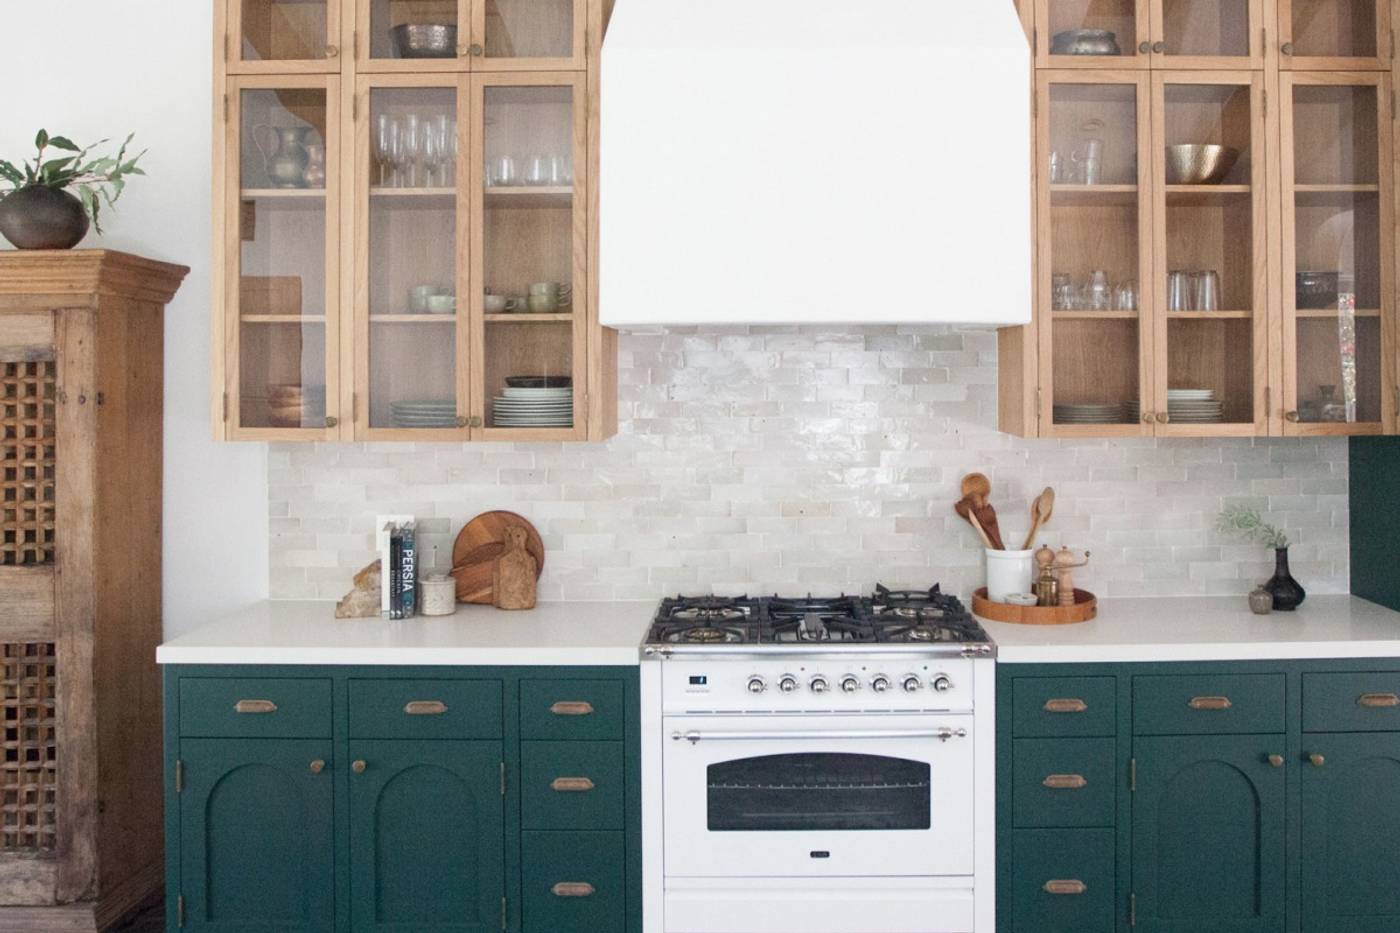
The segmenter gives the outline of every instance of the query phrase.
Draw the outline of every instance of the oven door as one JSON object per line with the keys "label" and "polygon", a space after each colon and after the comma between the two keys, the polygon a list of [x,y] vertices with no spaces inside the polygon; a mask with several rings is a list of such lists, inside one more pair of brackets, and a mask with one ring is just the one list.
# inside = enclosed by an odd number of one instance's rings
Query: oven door
{"label": "oven door", "polygon": [[973,874],[974,733],[972,715],[929,716],[698,716],[665,718],[664,783],[665,874],[669,877],[944,876]]}

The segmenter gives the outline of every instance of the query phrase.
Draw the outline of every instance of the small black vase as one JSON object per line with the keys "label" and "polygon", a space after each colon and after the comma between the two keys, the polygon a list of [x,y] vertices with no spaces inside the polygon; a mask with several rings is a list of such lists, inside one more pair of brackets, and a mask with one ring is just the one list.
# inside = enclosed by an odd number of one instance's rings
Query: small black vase
{"label": "small black vase", "polygon": [[64,250],[74,248],[83,238],[89,229],[89,220],[80,200],[66,191],[37,185],[13,191],[0,200],[0,233],[19,250]]}
{"label": "small black vase", "polygon": [[1306,593],[1302,586],[1292,577],[1289,569],[1288,548],[1277,548],[1276,553],[1276,567],[1274,576],[1263,586],[1273,597],[1273,609],[1281,611],[1293,611],[1305,601]]}

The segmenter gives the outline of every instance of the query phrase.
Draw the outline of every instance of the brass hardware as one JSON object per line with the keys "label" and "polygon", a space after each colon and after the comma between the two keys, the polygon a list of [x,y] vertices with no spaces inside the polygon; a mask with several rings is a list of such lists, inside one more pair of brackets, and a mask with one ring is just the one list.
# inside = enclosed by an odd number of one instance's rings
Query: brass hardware
{"label": "brass hardware", "polygon": [[1228,697],[1222,696],[1199,696],[1191,699],[1188,703],[1189,707],[1196,710],[1210,710],[1215,711],[1228,709],[1232,707],[1232,703]]}
{"label": "brass hardware", "polygon": [[449,710],[446,704],[437,700],[415,700],[407,703],[403,708],[403,712],[408,715],[443,715]]}
{"label": "brass hardware", "polygon": [[594,710],[591,704],[585,701],[560,701],[551,705],[550,712],[555,715],[562,716],[581,716],[593,714]]}
{"label": "brass hardware", "polygon": [[229,115],[230,111],[229,104],[229,95],[225,93],[223,96],[223,119],[226,124],[229,120]]}
{"label": "brass hardware", "polygon": [[1087,885],[1079,879],[1053,879],[1046,882],[1042,887],[1045,892],[1054,895],[1081,895],[1087,891]]}
{"label": "brass hardware", "polygon": [[338,418],[334,416],[327,416],[325,420],[325,426],[328,428],[334,428],[338,426],[339,422]]}
{"label": "brass hardware", "polygon": [[352,33],[352,56],[358,58],[359,56],[359,39],[358,30],[354,30]]}
{"label": "brass hardware", "polygon": [[1158,423],[1163,424],[1169,423],[1170,419],[1169,413],[1163,412],[1159,412],[1155,414],[1155,418]]}
{"label": "brass hardware", "polygon": [[[1267,90],[1261,91],[1262,105],[1262,116],[1267,119],[1268,111],[1268,94]],[[1268,391],[1268,387],[1266,387],[1266,394]]]}
{"label": "brass hardware", "polygon": [[326,766],[326,761],[317,758],[310,763],[309,768],[312,774],[319,774],[323,772]]}
{"label": "brass hardware", "polygon": [[1280,768],[1284,766],[1284,756],[1277,754],[1271,754],[1267,756],[1267,761],[1273,768]]}
{"label": "brass hardware", "polygon": [[362,774],[366,771],[367,763],[364,759],[358,759],[353,761],[351,767],[353,772],[357,774]]}
{"label": "brass hardware", "polygon": [[1284,414],[1284,419],[1292,423],[1297,423],[1301,421],[1301,417],[1299,411],[1289,411]]}
{"label": "brass hardware", "polygon": [[559,897],[588,897],[595,893],[594,886],[586,882],[558,882],[550,889],[553,895]]}
{"label": "brass hardware", "polygon": [[1357,702],[1359,706],[1370,708],[1392,708],[1400,705],[1400,697],[1395,694],[1373,693],[1361,695]]}
{"label": "brass hardware", "polygon": [[359,95],[357,94],[352,94],[352,121],[358,122]]}
{"label": "brass hardware", "polygon": [[1087,780],[1080,774],[1050,774],[1042,782],[1043,786],[1053,789],[1081,789],[1087,785]]}
{"label": "brass hardware", "polygon": [[1282,54],[1291,56],[1294,52],[1294,44],[1291,42],[1285,42],[1279,47]]}
{"label": "brass hardware", "polygon": [[1140,54],[1146,54],[1151,53],[1152,47],[1150,42],[1145,41],[1140,44],[1138,49]]}
{"label": "brass hardware", "polygon": [[507,900],[504,896],[501,898],[500,917],[500,926],[502,930],[507,930]]}
{"label": "brass hardware", "polygon": [[1136,760],[1135,757],[1130,759],[1130,792],[1135,792],[1137,788],[1137,771]]}
{"label": "brass hardware", "polygon": [[1060,714],[1061,713],[1081,713],[1087,711],[1088,707],[1084,700],[1076,698],[1053,698],[1046,701],[1043,707],[1044,712]]}
{"label": "brass hardware", "polygon": [[1267,55],[1268,38],[1267,27],[1261,27],[1261,56]]}
{"label": "brass hardware", "polygon": [[456,426],[459,428],[464,428],[469,426],[470,422],[469,418],[465,416],[458,416],[456,419]]}
{"label": "brass hardware", "polygon": [[501,761],[499,766],[500,784],[500,794],[502,797],[506,797],[506,765],[504,761]]}
{"label": "brass hardware", "polygon": [[183,792],[184,786],[184,769],[183,760],[177,759],[175,763],[175,790],[177,794]]}
{"label": "brass hardware", "polygon": [[326,48],[325,57],[328,59],[333,59],[339,57],[339,48],[335,45],[328,45]]}
{"label": "brass hardware", "polygon": [[186,913],[185,900],[184,895],[179,895],[177,898],[176,912],[177,916],[177,926],[182,928],[185,924]]}
{"label": "brass hardware", "polygon": [[1152,44],[1152,51],[1157,54],[1164,54],[1166,51],[1166,46],[1165,42],[1160,40]]}
{"label": "brass hardware", "polygon": [[226,422],[228,419],[228,393],[224,392],[222,396],[222,420]]}
{"label": "brass hardware", "polygon": [[1142,412],[1142,421],[1145,423],[1150,424],[1154,421],[1154,416],[1152,412]]}
{"label": "brass hardware", "polygon": [[483,426],[483,418],[480,416],[470,416],[468,423],[470,427],[478,428]]}
{"label": "brass hardware", "polygon": [[595,783],[588,777],[558,777],[551,782],[551,789],[557,792],[586,792],[595,789]]}
{"label": "brass hardware", "polygon": [[1131,927],[1136,927],[1136,896],[1133,892],[1130,896],[1130,913],[1129,922]]}
{"label": "brass hardware", "polygon": [[1322,754],[1316,753],[1312,753],[1308,755],[1309,762],[1315,767],[1322,767],[1325,763],[1325,758]]}
{"label": "brass hardware", "polygon": [[469,55],[473,57],[480,57],[484,55],[484,49],[482,45],[478,43],[473,43],[468,49]]}
{"label": "brass hardware", "polygon": [[[1272,386],[1265,386],[1265,413],[1266,421],[1272,414]],[[1267,102],[1267,93],[1264,98]]]}
{"label": "brass hardware", "polygon": [[234,708],[237,714],[268,714],[275,713],[279,708],[272,700],[243,699],[236,702]]}

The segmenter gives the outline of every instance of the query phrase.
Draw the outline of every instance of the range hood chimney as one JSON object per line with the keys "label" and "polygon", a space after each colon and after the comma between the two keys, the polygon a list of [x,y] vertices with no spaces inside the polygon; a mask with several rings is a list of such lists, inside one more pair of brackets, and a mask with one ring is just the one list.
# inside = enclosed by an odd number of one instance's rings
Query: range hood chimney
{"label": "range hood chimney", "polygon": [[1010,0],[618,0],[603,50],[601,79],[600,288],[602,324],[625,328],[696,324],[908,323],[1025,324],[1031,313],[1030,52]]}

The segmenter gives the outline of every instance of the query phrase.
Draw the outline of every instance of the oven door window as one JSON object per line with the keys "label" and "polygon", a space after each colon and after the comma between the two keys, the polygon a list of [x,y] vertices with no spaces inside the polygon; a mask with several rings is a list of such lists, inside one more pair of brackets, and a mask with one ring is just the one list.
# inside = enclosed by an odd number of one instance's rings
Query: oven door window
{"label": "oven door window", "polygon": [[709,831],[760,831],[929,830],[931,823],[930,764],[884,756],[838,753],[799,753],[746,758],[710,764],[707,770],[707,818]]}

